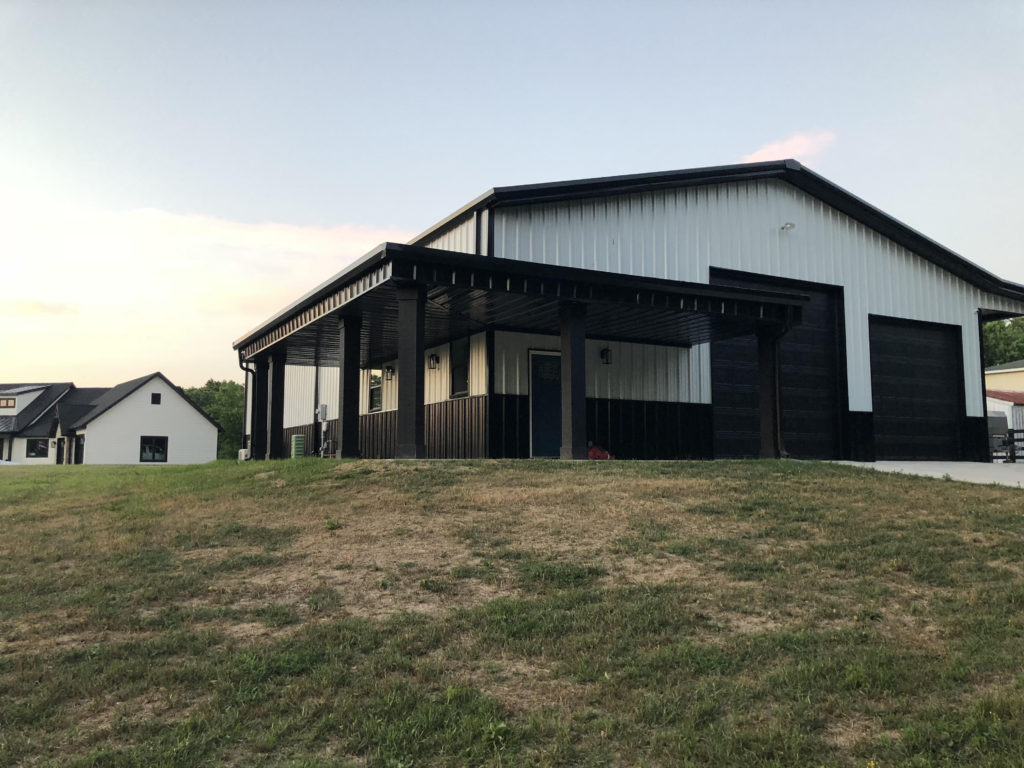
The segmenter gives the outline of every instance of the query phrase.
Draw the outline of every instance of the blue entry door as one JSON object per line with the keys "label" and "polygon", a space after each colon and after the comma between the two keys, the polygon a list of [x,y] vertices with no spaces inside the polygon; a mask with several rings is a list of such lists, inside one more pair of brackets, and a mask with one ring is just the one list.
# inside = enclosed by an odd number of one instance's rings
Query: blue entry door
{"label": "blue entry door", "polygon": [[531,427],[531,457],[557,457],[560,453],[562,435],[561,418],[561,366],[560,355],[556,353],[530,351],[530,405]]}

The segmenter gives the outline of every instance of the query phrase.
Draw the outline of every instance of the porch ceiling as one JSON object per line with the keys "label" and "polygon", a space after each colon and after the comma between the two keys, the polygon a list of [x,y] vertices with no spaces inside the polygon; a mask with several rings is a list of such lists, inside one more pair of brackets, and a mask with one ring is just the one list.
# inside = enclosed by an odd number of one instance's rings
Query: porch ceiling
{"label": "porch ceiling", "polygon": [[586,335],[591,338],[686,346],[752,333],[759,325],[796,324],[807,298],[801,294],[731,288],[646,278],[463,254],[415,246],[386,244],[297,302],[233,345],[246,360],[265,352],[284,352],[286,363],[299,365],[332,364],[339,360],[337,321],[340,316],[362,317],[360,365],[378,364],[397,357],[397,284],[421,282],[426,289],[425,340],[427,348],[485,328],[558,334],[560,303],[567,300],[586,304]]}

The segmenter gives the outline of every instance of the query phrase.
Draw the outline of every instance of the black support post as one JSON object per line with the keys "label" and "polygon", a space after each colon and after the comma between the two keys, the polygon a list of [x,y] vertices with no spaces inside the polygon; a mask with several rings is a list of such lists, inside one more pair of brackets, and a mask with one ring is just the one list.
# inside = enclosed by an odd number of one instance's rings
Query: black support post
{"label": "black support post", "polygon": [[253,460],[263,460],[267,458],[268,437],[267,433],[268,421],[267,416],[269,367],[267,357],[254,359],[253,364],[254,371],[251,388],[250,433],[250,455]]}
{"label": "black support post", "polygon": [[339,322],[339,361],[338,444],[336,448],[336,458],[350,458],[359,457],[359,417],[358,412],[360,373],[359,368],[361,317],[340,317]]}
{"label": "black support post", "polygon": [[562,459],[587,459],[586,428],[586,375],[585,352],[585,329],[586,309],[585,305],[565,301],[560,307],[561,359],[562,441],[560,455]]}
{"label": "black support post", "polygon": [[425,378],[424,367],[424,319],[425,291],[423,286],[418,284],[406,284],[397,287],[398,309],[398,392],[397,433],[395,458],[422,458],[426,457],[424,399]]}
{"label": "black support post", "polygon": [[779,341],[784,331],[776,328],[762,328],[757,331],[758,351],[758,383],[760,407],[760,458],[778,458],[783,454],[780,415]]}
{"label": "black support post", "polygon": [[275,354],[270,356],[268,363],[269,372],[268,379],[267,416],[267,457],[271,459],[285,458],[283,419],[284,415],[285,372],[285,362],[283,354]]}

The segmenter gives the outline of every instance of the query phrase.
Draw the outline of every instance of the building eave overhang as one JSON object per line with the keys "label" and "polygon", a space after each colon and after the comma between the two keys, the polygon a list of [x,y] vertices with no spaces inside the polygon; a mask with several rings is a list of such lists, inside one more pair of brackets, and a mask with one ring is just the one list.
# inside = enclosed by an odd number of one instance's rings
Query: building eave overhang
{"label": "building eave overhang", "polygon": [[627,175],[493,188],[453,213],[413,239],[411,244],[420,244],[447,231],[475,212],[515,205],[526,205],[629,194],[674,188],[775,179],[791,184],[967,282],[990,293],[1024,302],[1024,285],[1004,280],[945,247],[792,159],[784,160]]}
{"label": "building eave overhang", "polygon": [[807,297],[798,293],[731,288],[486,257],[424,247],[386,243],[233,343],[244,361],[273,350],[284,351],[286,363],[300,364],[328,363],[336,354],[336,317],[362,316],[361,365],[388,360],[396,344],[396,289],[401,284],[418,283],[427,291],[427,345],[487,329],[557,332],[558,304],[567,301],[588,304],[588,333],[595,338],[686,345],[748,333],[763,325],[791,325],[799,322]]}

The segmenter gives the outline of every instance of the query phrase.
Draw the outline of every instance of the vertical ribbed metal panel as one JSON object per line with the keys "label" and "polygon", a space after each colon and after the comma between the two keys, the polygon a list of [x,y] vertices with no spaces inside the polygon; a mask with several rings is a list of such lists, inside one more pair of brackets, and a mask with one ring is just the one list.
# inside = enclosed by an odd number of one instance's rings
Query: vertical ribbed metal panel
{"label": "vertical ribbed metal panel", "polygon": [[469,392],[470,396],[482,395],[487,394],[487,363],[486,334],[480,333],[470,337],[469,384]]}
{"label": "vertical ribbed metal panel", "polygon": [[436,369],[431,370],[425,362],[425,387],[424,400],[425,404],[437,403],[449,399],[451,385],[450,378],[450,349],[448,344],[426,349],[426,359],[429,359],[430,355],[434,354],[438,356],[439,362]]}
{"label": "vertical ribbed metal panel", "polygon": [[[586,344],[587,397],[594,398],[670,402],[691,402],[690,349],[609,341],[588,340]],[[559,351],[560,340],[557,336],[506,332],[495,332],[495,390],[498,395],[529,395],[529,350]],[[605,347],[610,350],[612,364],[601,364],[600,352]]]}
{"label": "vertical ribbed metal panel", "polygon": [[[979,307],[1024,313],[1024,303],[986,294],[791,185],[775,180],[759,181],[657,191],[587,200],[502,208],[494,210],[494,256],[684,281],[707,282],[711,266],[842,286],[844,290],[850,410],[871,411],[868,314],[961,325],[967,416],[981,416],[983,407],[976,312]],[[695,347],[688,382],[693,402],[710,402],[710,372],[708,351]],[[780,227],[787,221],[797,226],[785,232]]]}
{"label": "vertical ribbed metal panel", "polygon": [[476,226],[474,216],[470,216],[444,233],[421,243],[423,246],[465,253],[476,253]]}
{"label": "vertical ribbed metal panel", "polygon": [[319,403],[327,405],[327,420],[338,419],[338,405],[340,372],[338,366],[320,367],[319,374],[320,379],[319,390]]}
{"label": "vertical ribbed metal panel", "polygon": [[285,382],[284,415],[283,426],[287,428],[312,423],[313,408],[314,383],[317,369],[312,366],[293,366],[287,365],[285,369]]}

